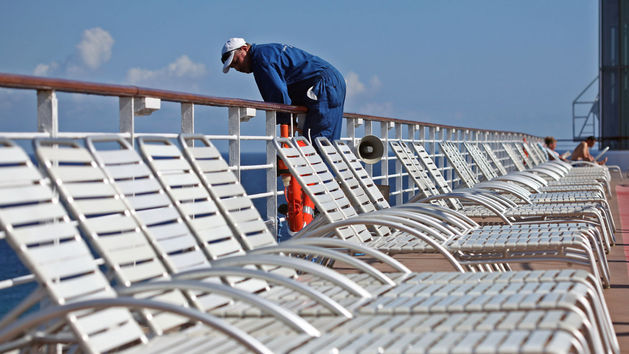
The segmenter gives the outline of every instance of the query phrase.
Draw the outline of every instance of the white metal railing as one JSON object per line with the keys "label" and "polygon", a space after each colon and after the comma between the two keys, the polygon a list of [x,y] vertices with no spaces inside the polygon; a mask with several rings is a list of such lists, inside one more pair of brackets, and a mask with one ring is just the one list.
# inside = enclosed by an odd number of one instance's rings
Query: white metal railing
{"label": "white metal railing", "polygon": [[[137,136],[156,135],[174,138],[180,133],[195,133],[195,111],[198,106],[227,107],[227,129],[223,131],[203,131],[212,141],[226,141],[228,162],[235,174],[240,178],[242,173],[261,170],[265,177],[265,192],[248,190],[252,198],[263,211],[269,228],[277,234],[279,220],[277,210],[284,193],[278,185],[275,149],[271,140],[279,135],[276,120],[276,112],[287,112],[299,119],[303,117],[306,108],[253,101],[213,97],[127,86],[120,86],[5,74],[0,74],[0,87],[33,90],[37,96],[37,132],[20,132],[4,131],[0,120],[0,136],[13,139],[31,139],[39,137],[59,137],[77,139],[90,135],[103,133],[60,131],[57,92],[66,92],[119,97],[119,135],[132,140]],[[392,204],[399,204],[409,199],[417,190],[400,163],[389,149],[388,141],[421,142],[452,187],[458,186],[459,180],[441,152],[438,143],[442,141],[454,142],[463,152],[462,141],[489,142],[497,156],[509,170],[515,169],[499,143],[508,141],[539,140],[539,137],[522,133],[449,126],[430,123],[350,113],[346,112],[343,139],[354,145],[364,136],[369,134],[377,136],[384,142],[385,150],[384,158],[377,165],[367,165],[366,169],[378,183],[392,186],[390,194]],[[158,109],[161,101],[175,102],[180,105],[180,132],[145,133],[137,131],[134,125],[136,116],[149,114],[153,110]],[[265,143],[264,155],[260,160],[245,164],[242,160],[244,148],[248,143]],[[264,118],[264,133],[242,135],[243,127]],[[474,171],[479,173],[466,151],[466,156]],[[12,280],[0,281],[0,287],[12,284]],[[257,111],[265,112],[261,118]]]}

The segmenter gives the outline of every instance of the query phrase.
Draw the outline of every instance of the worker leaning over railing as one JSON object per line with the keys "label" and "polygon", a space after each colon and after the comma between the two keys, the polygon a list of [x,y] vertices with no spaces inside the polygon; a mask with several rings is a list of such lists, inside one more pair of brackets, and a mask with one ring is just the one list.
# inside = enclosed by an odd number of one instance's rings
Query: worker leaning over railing
{"label": "worker leaning over railing", "polygon": [[[231,67],[240,72],[253,74],[264,101],[278,103],[306,106],[308,110],[300,134],[312,140],[322,135],[332,141],[340,139],[346,88],[344,79],[338,70],[324,60],[307,52],[289,45],[275,43],[267,44],[250,44],[241,38],[231,38],[222,47],[223,73],[227,73]],[[288,207],[287,216],[290,230],[294,232],[300,230],[313,219],[314,205],[294,179],[285,172],[282,176]],[[290,114],[278,112],[276,121],[283,126],[281,130],[283,138],[291,136],[288,126],[291,122]],[[277,167],[282,171],[282,166]]]}

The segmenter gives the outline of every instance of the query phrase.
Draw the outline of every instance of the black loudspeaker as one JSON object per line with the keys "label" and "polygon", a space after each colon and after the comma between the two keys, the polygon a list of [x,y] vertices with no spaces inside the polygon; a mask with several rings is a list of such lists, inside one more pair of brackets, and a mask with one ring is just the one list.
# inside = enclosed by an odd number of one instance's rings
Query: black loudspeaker
{"label": "black loudspeaker", "polygon": [[382,159],[384,152],[384,146],[381,140],[377,137],[373,135],[367,135],[361,139],[356,148],[357,155],[361,160],[367,164],[374,164],[378,162]]}

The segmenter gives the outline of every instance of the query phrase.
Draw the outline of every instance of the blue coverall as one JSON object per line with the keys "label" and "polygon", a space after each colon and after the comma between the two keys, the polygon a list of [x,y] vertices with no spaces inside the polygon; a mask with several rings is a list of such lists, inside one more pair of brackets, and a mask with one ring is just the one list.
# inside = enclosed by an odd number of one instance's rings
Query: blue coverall
{"label": "blue coverall", "polygon": [[[252,70],[258,87],[264,101],[278,103],[307,106],[308,110],[303,130],[304,136],[314,139],[319,136],[324,136],[332,141],[340,139],[346,88],[345,82],[340,72],[324,60],[297,48],[283,44],[273,43],[271,44],[252,44],[248,54],[252,56]],[[290,115],[285,113],[278,113],[277,118],[278,124],[290,124]]]}

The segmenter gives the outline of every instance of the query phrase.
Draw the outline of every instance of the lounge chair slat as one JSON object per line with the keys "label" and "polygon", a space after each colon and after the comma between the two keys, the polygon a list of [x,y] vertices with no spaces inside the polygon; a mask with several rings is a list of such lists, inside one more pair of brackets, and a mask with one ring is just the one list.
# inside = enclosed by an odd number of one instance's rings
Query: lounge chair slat
{"label": "lounge chair slat", "polygon": [[100,181],[104,178],[101,171],[90,166],[54,166],[50,168],[51,174],[56,178],[62,180],[66,183],[87,181],[94,180]]}
{"label": "lounge chair slat", "polygon": [[30,158],[28,156],[23,150],[23,149],[17,146],[3,146],[1,148],[2,154],[0,154],[0,164],[8,164],[6,165],[13,164],[22,163]]}
{"label": "lounge chair slat", "polygon": [[173,170],[177,171],[179,170],[186,169],[188,166],[186,162],[182,160],[178,159],[165,159],[161,160],[154,160],[153,162],[154,164],[159,170],[164,171],[167,173],[169,170]]}
{"label": "lounge chair slat", "polygon": [[47,242],[54,240],[58,240],[73,237],[77,234],[77,230],[73,224],[68,222],[59,222],[55,223],[49,223],[25,226],[18,228],[13,231],[17,237],[19,237],[25,245],[34,243]]}
{"label": "lounge chair slat", "polygon": [[0,209],[0,214],[7,223],[14,224],[18,224],[42,221],[51,220],[58,220],[66,214],[64,209],[60,206],[56,204],[37,204],[35,205],[20,206],[9,209]]}
{"label": "lounge chair slat", "polygon": [[181,201],[190,200],[194,200],[207,198],[207,197],[202,186],[190,188],[173,188],[172,193],[174,198]]}
{"label": "lounge chair slat", "polygon": [[137,226],[129,216],[121,214],[114,214],[101,217],[96,217],[85,220],[86,225],[95,233],[106,233],[119,231],[130,230],[134,229]]}
{"label": "lounge chair slat", "polygon": [[116,181],[117,186],[123,194],[138,194],[145,193],[156,190],[156,181],[149,179],[134,179],[132,180],[124,180]]}
{"label": "lounge chair slat", "polygon": [[160,207],[169,206],[171,202],[167,195],[161,194],[152,194],[134,195],[127,195],[127,199],[133,204],[133,208],[137,210],[141,210],[149,208],[156,208]]}
{"label": "lounge chair slat", "polygon": [[12,185],[17,183],[21,183],[28,180],[32,181],[36,180],[40,178],[38,173],[30,168],[26,166],[6,167],[2,166],[2,174],[0,174],[0,185]]}
{"label": "lounge chair slat", "polygon": [[[123,247],[115,249],[109,249],[107,259],[114,264],[132,264],[124,266],[124,271],[127,271],[127,267],[136,267],[133,263],[145,260],[149,260],[154,259],[154,252],[148,245],[144,245],[137,247]],[[150,274],[156,274],[155,272]]]}
{"label": "lounge chair slat", "polygon": [[75,200],[74,205],[81,213],[88,215],[111,213],[125,212],[126,208],[125,204],[121,200],[117,199],[100,199],[80,200]]}
{"label": "lounge chair slat", "polygon": [[143,148],[149,153],[154,156],[161,158],[177,156],[179,155],[179,149],[174,145],[168,145],[158,144],[146,143]]}
{"label": "lounge chair slat", "polygon": [[107,281],[100,272],[94,272],[77,278],[69,279],[59,283],[56,291],[59,296],[66,299],[71,299],[87,293],[95,293],[99,294],[103,292],[108,291],[105,285]]}
{"label": "lounge chair slat", "polygon": [[98,153],[99,156],[105,164],[126,164],[131,163],[137,160],[137,155],[129,153],[129,150],[99,150]]}
{"label": "lounge chair slat", "polygon": [[116,195],[116,192],[111,185],[103,183],[74,183],[70,184],[66,184],[64,187],[72,197],[76,199],[79,198],[102,197],[112,197]]}
{"label": "lounge chair slat", "polygon": [[9,190],[3,191],[0,195],[0,207],[5,204],[19,204],[35,202],[40,201],[44,201],[52,198],[52,194],[49,188],[42,185],[37,184],[35,185],[30,185],[13,188]]}
{"label": "lounge chair slat", "polygon": [[47,147],[43,146],[38,149],[38,154],[47,160],[54,161],[62,161],[66,163],[87,163],[91,161],[92,157],[90,153],[86,150],[71,148],[57,146]]}
{"label": "lounge chair slat", "polygon": [[204,200],[200,201],[192,202],[188,203],[180,204],[180,208],[185,214],[191,216],[189,217],[194,217],[195,215],[214,214],[218,211],[213,201],[209,200]]}
{"label": "lounge chair slat", "polygon": [[132,283],[143,280],[163,275],[165,271],[162,265],[156,260],[148,262],[129,267],[125,267],[124,271],[126,280]]}
{"label": "lounge chair slat", "polygon": [[114,329],[111,329],[101,334],[94,335],[90,337],[89,342],[93,349],[100,352],[105,352],[111,349],[119,347],[124,344],[134,341],[142,334],[137,332],[139,331],[136,324],[130,322],[126,322],[121,326]]}
{"label": "lounge chair slat", "polygon": [[78,274],[91,272],[96,268],[93,262],[93,258],[87,252],[84,257],[70,259],[59,262],[54,262],[46,264],[41,271],[43,275],[46,279],[53,279],[62,278]]}
{"label": "lounge chair slat", "polygon": [[148,170],[144,165],[133,164],[131,165],[127,164],[125,165],[119,165],[109,166],[108,170],[112,178],[117,179],[126,178],[130,178],[136,176],[143,176],[150,172]]}
{"label": "lounge chair slat", "polygon": [[177,220],[179,216],[178,212],[171,207],[165,208],[157,208],[142,210],[137,212],[138,217],[139,216],[143,223],[150,226],[154,224],[170,221]]}
{"label": "lounge chair slat", "polygon": [[172,187],[175,186],[180,186],[197,185],[201,183],[196,175],[189,173],[171,173],[167,174],[163,173],[160,177],[163,182],[167,185]]}

